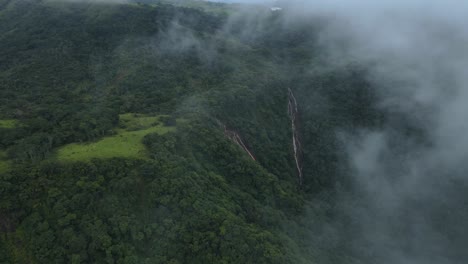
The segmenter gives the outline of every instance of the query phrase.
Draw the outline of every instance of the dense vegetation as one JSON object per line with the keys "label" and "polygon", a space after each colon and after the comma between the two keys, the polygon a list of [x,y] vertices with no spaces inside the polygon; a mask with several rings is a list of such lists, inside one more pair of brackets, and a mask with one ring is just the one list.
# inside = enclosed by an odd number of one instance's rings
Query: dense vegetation
{"label": "dense vegetation", "polygon": [[[355,65],[336,70],[306,71],[305,66],[320,64],[319,51],[313,51],[315,31],[297,24],[286,29],[282,26],[281,15],[264,9],[248,21],[256,26],[245,28],[246,18],[233,19],[236,9],[218,4],[209,5],[207,13],[200,4],[188,7],[148,1],[142,4],[116,4],[44,1],[6,0],[0,7],[0,262],[9,263],[312,263],[327,258],[330,262],[341,263],[346,254],[331,257],[308,246],[310,231],[301,220],[307,200],[320,201],[324,206],[315,205],[317,217],[328,217],[326,208],[333,207],[332,197],[337,185],[347,185],[340,162],[341,150],[334,133],[337,129],[380,126],[383,116],[373,106],[373,96],[360,68]],[[303,187],[298,185],[291,141],[292,132],[287,111],[289,87],[299,98],[305,181]],[[255,161],[224,135],[224,129],[236,130],[255,157]]]}

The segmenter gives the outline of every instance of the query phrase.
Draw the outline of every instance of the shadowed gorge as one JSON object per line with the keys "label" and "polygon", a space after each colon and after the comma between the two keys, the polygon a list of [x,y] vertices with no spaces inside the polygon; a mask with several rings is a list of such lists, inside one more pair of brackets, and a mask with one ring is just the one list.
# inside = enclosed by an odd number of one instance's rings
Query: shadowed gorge
{"label": "shadowed gorge", "polygon": [[0,2],[0,263],[194,263],[449,264],[467,263],[468,226],[466,161],[468,151],[466,111],[468,81],[464,72],[468,63],[468,29],[463,12],[468,5],[415,0],[405,1],[265,1],[228,3],[188,0],[97,0],[6,0]]}

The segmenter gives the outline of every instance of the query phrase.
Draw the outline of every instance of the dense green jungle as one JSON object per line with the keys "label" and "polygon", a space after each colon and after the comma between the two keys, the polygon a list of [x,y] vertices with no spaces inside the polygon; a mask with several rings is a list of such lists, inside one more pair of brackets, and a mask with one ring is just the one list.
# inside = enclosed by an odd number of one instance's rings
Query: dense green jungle
{"label": "dense green jungle", "polygon": [[[0,263],[360,263],[378,263],[379,254],[366,251],[362,237],[355,235],[362,227],[358,216],[346,214],[340,199],[351,201],[362,199],[363,194],[356,191],[343,137],[392,126],[393,135],[403,135],[420,148],[430,145],[426,131],[404,114],[380,106],[375,85],[368,77],[369,66],[351,59],[331,64],[319,39],[329,22],[326,17],[312,16],[289,19],[284,14],[261,5],[226,4],[197,1],[94,1],[0,0]],[[446,231],[460,241],[468,232],[448,227]],[[454,250],[450,257],[461,261],[466,254]],[[468,213],[464,208],[457,219],[467,219]],[[460,193],[467,191],[466,185],[458,184]]]}

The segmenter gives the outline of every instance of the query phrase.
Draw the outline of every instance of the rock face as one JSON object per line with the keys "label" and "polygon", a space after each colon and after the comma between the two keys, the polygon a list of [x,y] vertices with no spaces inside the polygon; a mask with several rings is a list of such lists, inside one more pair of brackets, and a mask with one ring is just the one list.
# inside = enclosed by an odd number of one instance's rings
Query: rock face
{"label": "rock face", "polygon": [[225,136],[238,145],[255,161],[256,159],[244,143],[238,133],[234,131],[230,130],[227,129],[225,125],[224,127],[224,132]]}
{"label": "rock face", "polygon": [[296,166],[298,173],[298,177],[299,183],[302,187],[303,182],[302,163],[302,149],[299,136],[298,129],[298,110],[297,101],[294,95],[292,90],[288,87],[288,113],[291,121],[292,135],[293,146],[294,156]]}

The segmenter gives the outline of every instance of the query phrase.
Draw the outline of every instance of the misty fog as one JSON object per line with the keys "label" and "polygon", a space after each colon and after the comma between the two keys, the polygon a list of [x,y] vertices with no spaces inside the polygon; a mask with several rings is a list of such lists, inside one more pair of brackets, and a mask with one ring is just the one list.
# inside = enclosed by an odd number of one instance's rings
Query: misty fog
{"label": "misty fog", "polygon": [[466,162],[468,155],[468,124],[466,118],[468,114],[468,77],[465,72],[468,67],[468,22],[465,18],[468,5],[459,1],[293,1],[285,12],[290,17],[326,16],[331,22],[320,36],[320,45],[326,52],[327,63],[334,65],[349,62],[357,62],[368,66],[370,73],[367,77],[379,94],[379,107],[388,112],[403,116],[422,132],[420,137],[410,135],[396,128],[400,120],[391,120],[382,129],[349,134],[345,131],[337,133],[346,147],[352,178],[360,198],[350,202],[355,196],[341,195],[341,205],[346,214],[356,221],[348,227],[356,229],[354,251],[378,263],[464,263],[468,258],[466,247],[468,240],[468,213],[465,207],[467,203],[468,166]]}

